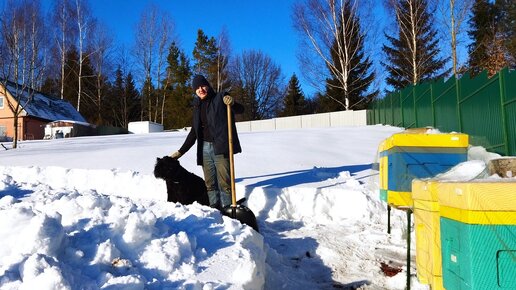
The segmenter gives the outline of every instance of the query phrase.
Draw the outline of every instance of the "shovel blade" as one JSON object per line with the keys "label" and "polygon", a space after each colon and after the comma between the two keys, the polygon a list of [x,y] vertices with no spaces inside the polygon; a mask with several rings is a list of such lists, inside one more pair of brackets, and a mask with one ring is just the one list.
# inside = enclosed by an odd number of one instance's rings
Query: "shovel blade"
{"label": "shovel blade", "polygon": [[241,222],[243,224],[245,224],[251,227],[256,231],[259,232],[259,231],[256,218],[253,212],[247,207],[243,205],[239,204],[235,205],[237,206],[229,205],[227,206],[222,209],[222,214],[237,220]]}

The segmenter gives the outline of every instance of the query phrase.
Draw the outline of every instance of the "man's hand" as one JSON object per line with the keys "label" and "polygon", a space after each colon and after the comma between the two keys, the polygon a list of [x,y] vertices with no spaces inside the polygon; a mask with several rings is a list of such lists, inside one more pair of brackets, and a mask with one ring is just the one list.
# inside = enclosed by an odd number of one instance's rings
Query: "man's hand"
{"label": "man's hand", "polygon": [[179,159],[182,155],[182,153],[178,151],[176,151],[171,154],[170,155],[171,158],[175,159]]}
{"label": "man's hand", "polygon": [[231,105],[231,107],[234,103],[234,99],[229,95],[225,95],[223,98],[223,100],[224,104],[229,105]]}

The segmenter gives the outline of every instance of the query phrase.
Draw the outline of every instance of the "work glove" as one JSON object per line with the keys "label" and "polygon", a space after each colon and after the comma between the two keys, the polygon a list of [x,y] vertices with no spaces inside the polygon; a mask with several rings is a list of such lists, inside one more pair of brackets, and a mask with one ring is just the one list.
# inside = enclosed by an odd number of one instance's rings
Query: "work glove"
{"label": "work glove", "polygon": [[223,100],[224,104],[229,105],[231,105],[231,107],[234,103],[234,99],[229,95],[225,95],[223,98]]}
{"label": "work glove", "polygon": [[171,154],[170,155],[171,158],[175,159],[179,159],[182,155],[182,153],[178,151],[176,151]]}

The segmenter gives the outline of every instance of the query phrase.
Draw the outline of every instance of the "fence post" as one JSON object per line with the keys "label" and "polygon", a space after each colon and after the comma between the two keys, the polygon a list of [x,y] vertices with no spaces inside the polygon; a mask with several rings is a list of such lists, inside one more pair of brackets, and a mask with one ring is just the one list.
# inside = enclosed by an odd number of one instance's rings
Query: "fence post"
{"label": "fence post", "polygon": [[434,87],[437,82],[438,81],[433,81],[430,85],[430,97],[431,109],[432,123],[432,127],[435,128],[436,128],[435,114],[435,109],[434,100],[435,102],[434,93]]}
{"label": "fence post", "polygon": [[505,155],[508,156],[510,155],[509,150],[509,143],[507,123],[505,109],[506,94],[505,89],[505,73],[509,71],[506,69],[504,69],[498,72],[499,78],[500,100],[501,109],[502,125],[504,144],[505,151]]}
{"label": "fence post", "polygon": [[416,108],[416,88],[417,87],[413,86],[412,94],[413,100],[413,105],[414,123],[414,127],[418,127],[418,116]]}
{"label": "fence post", "polygon": [[461,110],[460,105],[461,107],[460,97],[461,93],[460,86],[460,81],[457,77],[456,75],[452,76],[455,78],[455,84],[456,88],[455,88],[457,104],[457,110],[458,126],[459,132],[462,132],[462,127]]}
{"label": "fence post", "polygon": [[[401,116],[401,123],[402,127],[407,128],[407,126],[405,124],[404,112],[403,107],[403,103],[402,90],[400,90],[398,95],[399,101],[399,109]],[[394,116],[393,117],[394,119]]]}

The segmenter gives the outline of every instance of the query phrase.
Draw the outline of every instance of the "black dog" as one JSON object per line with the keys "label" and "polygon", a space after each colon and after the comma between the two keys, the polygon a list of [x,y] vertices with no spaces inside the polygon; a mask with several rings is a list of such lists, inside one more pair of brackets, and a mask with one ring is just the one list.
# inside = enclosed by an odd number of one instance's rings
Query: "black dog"
{"label": "black dog", "polygon": [[157,158],[156,164],[154,170],[154,177],[166,180],[168,198],[167,201],[172,202],[178,202],[182,204],[190,204],[196,201],[203,205],[209,205],[209,199],[207,193],[207,189],[204,180],[198,176],[190,172],[189,172],[180,165],[178,160],[165,155],[163,158]]}

